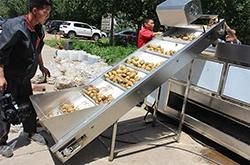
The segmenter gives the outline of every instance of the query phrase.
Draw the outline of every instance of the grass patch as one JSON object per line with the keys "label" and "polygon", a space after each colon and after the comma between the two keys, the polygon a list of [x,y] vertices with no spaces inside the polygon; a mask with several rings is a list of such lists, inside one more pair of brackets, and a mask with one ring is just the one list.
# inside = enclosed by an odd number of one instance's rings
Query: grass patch
{"label": "grass patch", "polygon": [[[123,46],[111,46],[107,43],[109,43],[108,39],[104,39],[106,38],[99,40],[98,42],[94,42],[86,41],[75,39],[71,42],[73,42],[73,49],[76,50],[83,50],[87,52],[88,53],[99,56],[103,59],[109,64],[111,65],[117,63],[126,57],[137,49],[135,46],[131,46],[131,45],[125,47]],[[46,44],[52,47],[57,48],[60,46],[64,45],[65,41],[66,40],[58,40],[52,39],[54,40],[49,40],[45,41]]]}

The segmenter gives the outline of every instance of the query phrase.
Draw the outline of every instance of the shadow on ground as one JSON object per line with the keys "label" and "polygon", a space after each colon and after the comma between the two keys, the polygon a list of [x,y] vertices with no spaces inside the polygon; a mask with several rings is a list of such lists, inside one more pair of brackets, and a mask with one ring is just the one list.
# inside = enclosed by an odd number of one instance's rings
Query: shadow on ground
{"label": "shadow on ground", "polygon": [[[118,125],[116,148],[117,150],[121,151],[125,148],[130,148],[128,147],[142,142],[158,140],[163,138],[167,136],[171,137],[173,133],[168,129],[157,123],[153,128],[151,123],[145,123],[142,117],[133,119],[122,122],[121,121]],[[109,156],[109,147],[111,143],[112,131],[112,127],[108,129],[97,138],[69,160],[64,164],[69,165],[80,165],[90,163],[99,159],[102,159]],[[130,153],[123,154],[118,157],[124,156],[128,156],[128,155],[147,150],[153,149],[161,146],[153,144],[146,149],[134,151]],[[52,152],[51,155],[56,165],[63,165],[60,161]],[[50,148],[54,143],[52,141],[54,140],[50,136],[46,137],[50,142],[49,144]]]}

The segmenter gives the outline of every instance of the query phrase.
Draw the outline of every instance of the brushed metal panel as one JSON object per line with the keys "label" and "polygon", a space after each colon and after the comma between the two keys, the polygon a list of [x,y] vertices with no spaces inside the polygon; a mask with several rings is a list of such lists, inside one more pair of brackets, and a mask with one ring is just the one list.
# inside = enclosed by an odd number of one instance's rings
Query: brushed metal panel
{"label": "brushed metal panel", "polygon": [[250,84],[249,86],[250,78],[250,67],[248,68],[243,68],[235,66],[230,66],[228,70],[228,74],[226,79],[224,88],[223,93],[223,95],[229,97],[246,103],[250,105]]}

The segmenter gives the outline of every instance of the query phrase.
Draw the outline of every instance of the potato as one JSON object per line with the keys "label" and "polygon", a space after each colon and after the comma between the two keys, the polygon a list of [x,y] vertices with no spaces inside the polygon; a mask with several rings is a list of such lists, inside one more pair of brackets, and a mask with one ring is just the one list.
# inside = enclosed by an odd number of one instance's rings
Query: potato
{"label": "potato", "polygon": [[120,83],[123,83],[125,81],[121,78],[119,78],[116,80]]}
{"label": "potato", "polygon": [[151,68],[155,65],[153,63],[149,63],[148,66],[148,67],[152,67]]}
{"label": "potato", "polygon": [[125,84],[125,88],[129,88],[129,84]]}
{"label": "potato", "polygon": [[139,61],[139,57],[135,57],[134,59],[135,61]]}
{"label": "potato", "polygon": [[115,72],[118,74],[122,73],[124,72],[120,69],[119,69]]}
{"label": "potato", "polygon": [[104,76],[105,78],[109,78],[109,74],[105,74]]}
{"label": "potato", "polygon": [[135,76],[135,80],[138,81],[140,80],[140,78],[137,74],[137,76]]}
{"label": "potato", "polygon": [[117,74],[117,71],[112,71],[112,74],[115,75]]}
{"label": "potato", "polygon": [[142,60],[138,62],[142,65],[146,63],[144,62],[146,61]]}
{"label": "potato", "polygon": [[96,95],[94,93],[90,93],[89,95],[90,97],[94,97]]}
{"label": "potato", "polygon": [[60,106],[60,110],[64,113],[71,113],[75,111],[76,111],[76,109],[74,105],[72,104],[63,104]]}
{"label": "potato", "polygon": [[160,66],[160,63],[156,63],[154,67],[156,68]]}
{"label": "potato", "polygon": [[94,87],[89,87],[85,89],[83,89],[84,93],[90,97],[96,104],[101,104],[111,102],[113,99],[112,95],[110,96],[111,95],[107,96],[103,95],[100,93],[100,89],[97,88],[93,86]]}
{"label": "potato", "polygon": [[126,83],[130,86],[133,86],[135,81],[129,80],[131,81],[129,81]]}
{"label": "potato", "polygon": [[112,72],[110,72],[106,73],[110,76],[112,76]]}
{"label": "potato", "polygon": [[132,63],[133,61],[132,57],[131,59],[129,59],[128,58],[127,63]]}
{"label": "potato", "polygon": [[152,68],[147,66],[146,69],[147,71],[151,71],[152,69]]}
{"label": "potato", "polygon": [[100,97],[96,99],[100,102],[102,101],[102,98]]}
{"label": "potato", "polygon": [[89,95],[91,94],[91,91],[85,91],[86,94]]}
{"label": "potato", "polygon": [[188,41],[189,39],[189,37],[187,36],[183,36],[182,39]]}
{"label": "potato", "polygon": [[121,65],[120,68],[121,70],[125,70],[127,68],[123,65]]}

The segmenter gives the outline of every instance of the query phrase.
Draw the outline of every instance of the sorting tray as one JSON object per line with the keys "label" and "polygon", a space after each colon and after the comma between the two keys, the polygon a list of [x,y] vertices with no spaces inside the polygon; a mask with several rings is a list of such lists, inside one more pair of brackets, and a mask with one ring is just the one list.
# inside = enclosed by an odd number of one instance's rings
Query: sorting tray
{"label": "sorting tray", "polygon": [[[90,85],[92,85],[97,88],[99,89],[101,94],[106,96],[111,95],[112,95],[114,101],[116,99],[124,93],[124,91],[118,87],[109,82],[102,79],[97,79],[97,80],[91,83]],[[91,97],[87,96],[84,92],[84,95],[94,102],[94,101]]]}
{"label": "sorting tray", "polygon": [[[191,42],[197,38],[200,37],[203,32],[194,28],[173,28],[169,30],[167,30],[169,31],[165,33],[163,39],[166,40],[173,42],[186,44]],[[193,35],[195,37],[194,39],[190,41],[181,39],[182,38],[176,38],[176,37],[181,35],[185,35],[185,34],[189,35]]]}
{"label": "sorting tray", "polygon": [[134,69],[138,70],[142,72],[149,73],[153,71],[154,69],[152,71],[148,71],[142,68],[137,67],[132,64],[128,64],[127,61],[128,60],[133,57],[137,57],[141,60],[144,60],[145,62],[157,64],[156,63],[162,64],[169,59],[166,58],[168,57],[159,56],[151,54],[151,53],[140,51],[141,52],[137,52],[135,53],[126,60],[126,65]]}
{"label": "sorting tray", "polygon": [[62,100],[59,102],[58,106],[57,106],[51,111],[47,113],[49,114],[45,114],[47,118],[52,118],[57,117],[62,115],[66,115],[70,113],[63,113],[60,108],[61,105],[64,104],[73,104],[76,109],[76,111],[78,111],[82,110],[96,106],[96,104],[92,101],[88,99],[88,98],[84,96],[79,92],[79,94],[77,94],[77,97],[69,97],[68,99]]}
{"label": "sorting tray", "polygon": [[161,48],[163,48],[165,52],[168,51],[172,50],[176,52],[177,52],[182,49],[185,45],[183,44],[177,43],[161,40],[157,40],[159,39],[155,40],[154,40],[150,42],[150,43],[145,46],[143,50],[146,52],[156,55],[167,58],[170,58],[175,55],[166,55],[156,52],[147,50],[147,45],[148,45],[161,46]]}
{"label": "sorting tray", "polygon": [[166,40],[179,43],[188,43],[194,40],[199,37],[202,33],[200,32],[193,32],[195,33],[190,33],[187,35],[193,35],[195,38],[192,40],[184,40],[180,38],[178,38],[176,37],[182,34],[168,35],[170,36],[164,36],[163,39]]}

